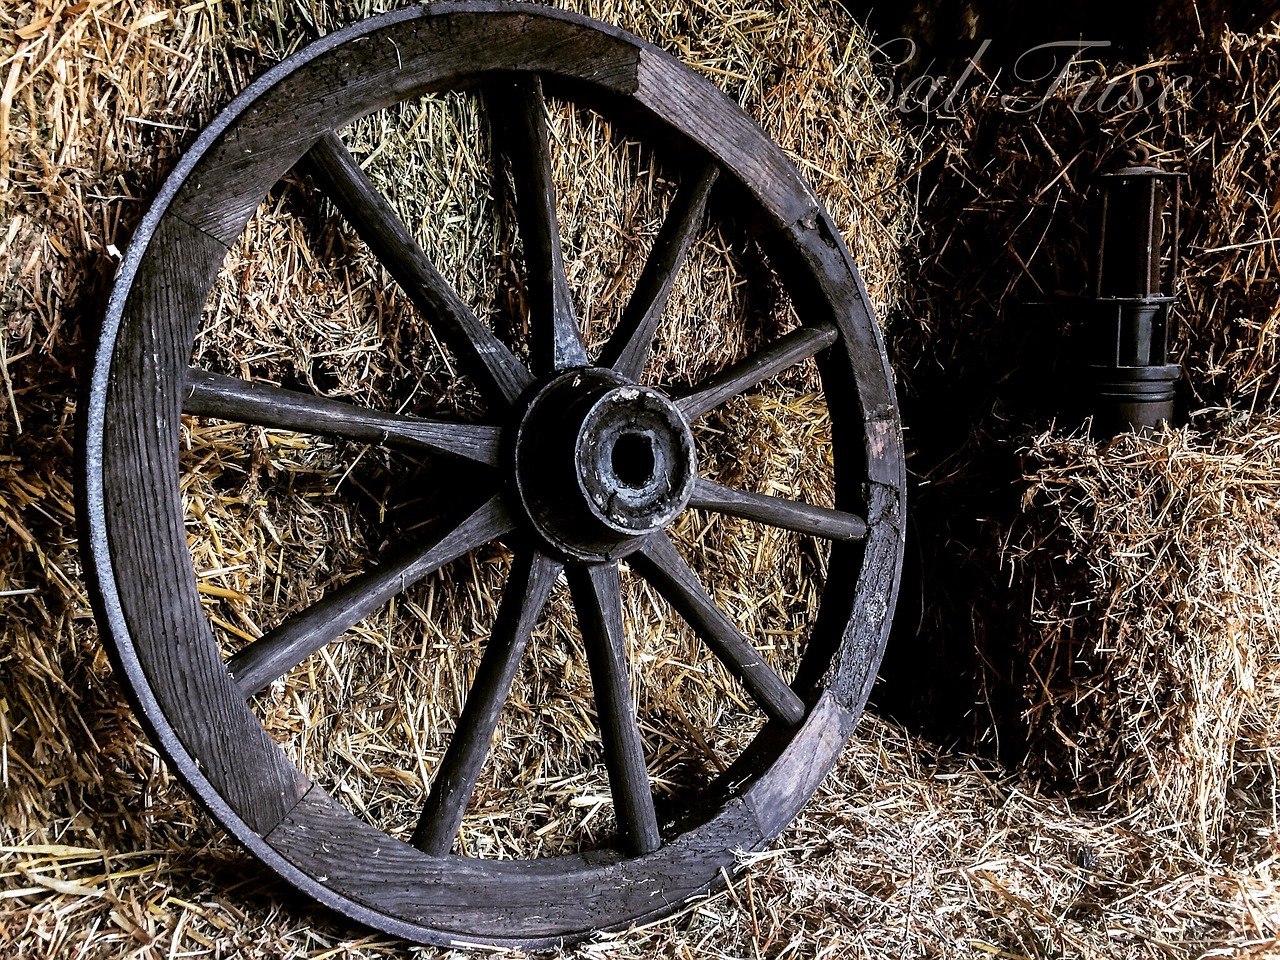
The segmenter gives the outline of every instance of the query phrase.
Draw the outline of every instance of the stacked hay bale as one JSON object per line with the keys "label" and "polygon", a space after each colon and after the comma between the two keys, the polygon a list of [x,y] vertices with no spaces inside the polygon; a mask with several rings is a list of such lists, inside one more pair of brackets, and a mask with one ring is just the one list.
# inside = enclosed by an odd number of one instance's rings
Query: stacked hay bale
{"label": "stacked hay bale", "polygon": [[1037,766],[1143,824],[1172,830],[1199,847],[1269,842],[1275,831],[1275,768],[1280,745],[1280,624],[1276,586],[1280,581],[1280,422],[1272,415],[1225,429],[1206,439],[1188,430],[1169,431],[1150,439],[1125,437],[1104,448],[1081,438],[1042,437],[1027,451],[1027,520],[1005,556],[1010,570],[1030,588],[1026,717]]}

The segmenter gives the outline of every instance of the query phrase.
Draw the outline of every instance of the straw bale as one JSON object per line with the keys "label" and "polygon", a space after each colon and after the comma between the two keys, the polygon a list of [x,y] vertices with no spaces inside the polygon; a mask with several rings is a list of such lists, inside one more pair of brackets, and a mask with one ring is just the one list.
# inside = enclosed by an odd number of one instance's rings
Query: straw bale
{"label": "straw bale", "polygon": [[1079,437],[1042,436],[1026,453],[1028,521],[1006,559],[1027,586],[1036,639],[1027,651],[1027,717],[1039,759],[1060,780],[1067,780],[1114,811],[1207,845],[1220,839],[1244,848],[1269,841],[1275,830],[1275,768],[1280,745],[1280,633],[1275,586],[1280,580],[1280,532],[1275,519],[1280,496],[1280,423],[1273,416],[1202,438],[1188,430],[1168,431],[1150,439],[1127,437],[1103,446]]}
{"label": "straw bale", "polygon": [[1277,193],[1277,146],[1272,133],[1280,122],[1280,107],[1273,93],[1280,82],[1280,35],[1275,24],[1252,36],[1226,33],[1186,67],[1202,84],[1190,111],[1170,131],[1170,140],[1185,154],[1192,208],[1186,238],[1190,259],[1184,277],[1188,372],[1198,406],[1226,408],[1238,413],[1274,411],[1280,394],[1280,308],[1277,233],[1280,199]]}

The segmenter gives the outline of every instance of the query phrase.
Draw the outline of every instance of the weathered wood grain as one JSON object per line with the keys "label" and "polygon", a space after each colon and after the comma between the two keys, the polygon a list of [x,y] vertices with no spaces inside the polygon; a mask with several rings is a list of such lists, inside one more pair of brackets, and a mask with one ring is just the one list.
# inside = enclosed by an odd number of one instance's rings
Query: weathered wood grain
{"label": "weathered wood grain", "polygon": [[100,468],[110,567],[123,620],[108,627],[123,656],[134,656],[161,716],[151,720],[168,722],[187,751],[199,760],[202,774],[237,815],[256,830],[269,831],[301,795],[308,783],[249,711],[223,670],[216,641],[201,608],[187,543],[179,491],[178,448],[182,384],[203,296],[202,280],[226,254],[224,246],[181,221],[170,217],[157,226],[152,255],[141,263],[125,304],[110,383],[103,383],[107,408],[115,412],[103,421]]}
{"label": "weathered wood grain", "polygon": [[625,848],[632,854],[647,854],[659,848],[661,842],[627,667],[628,663],[618,564],[614,563],[575,565],[568,570],[570,587],[587,656],[616,815]]}
{"label": "weathered wood grain", "polygon": [[485,101],[490,115],[495,151],[504,156],[514,181],[517,213],[526,267],[526,281],[529,295],[531,343],[538,369],[545,373],[589,364],[566,276],[556,206],[556,197],[542,85],[536,74],[519,74],[507,80],[494,82],[487,88]]}
{"label": "weathered wood grain", "polygon": [[[906,474],[901,424],[891,374],[880,330],[872,315],[869,299],[848,250],[824,210],[812,227],[795,223],[764,242],[806,326],[825,321],[836,324],[841,332],[840,342],[817,356],[831,421],[836,507],[866,516],[869,532],[863,544],[836,543],[832,545],[828,578],[809,644],[794,683],[799,690],[829,690],[850,710],[861,713],[883,654],[896,601],[905,543]],[[848,590],[848,583],[858,583],[857,591]]]}
{"label": "weathered wood grain", "polygon": [[500,497],[494,496],[459,523],[440,521],[419,543],[384,561],[381,565],[353,579],[235,653],[226,666],[244,696],[253,695],[350,629],[400,592],[460,556],[509,532],[515,525]]}
{"label": "weathered wood grain", "polygon": [[492,466],[498,465],[502,441],[501,427],[479,424],[454,423],[360,408],[350,403],[284,389],[265,383],[247,381],[192,367],[189,371],[182,405],[185,413],[263,426],[338,437],[409,450],[430,450],[448,453]]}
{"label": "weathered wood grain", "polygon": [[618,326],[602,351],[597,363],[634,380],[639,380],[677,275],[703,222],[707,203],[719,172],[716,166],[709,164],[682,183],[654,243]]}
{"label": "weathered wood grain", "polygon": [[[851,596],[832,597],[832,619],[817,626],[840,625],[835,651],[803,665],[797,677],[797,686],[813,683],[827,689],[848,709],[860,714],[867,702],[882,658],[896,600],[905,523],[901,490],[878,482],[870,486],[869,525],[880,535],[868,538],[856,569],[860,589]],[[850,559],[839,557],[834,550],[823,602],[838,590],[834,577],[854,566]],[[848,608],[843,620],[838,618]]]}
{"label": "weathered wood grain", "polygon": [[762,350],[743,359],[702,383],[695,385],[677,398],[676,403],[686,418],[691,421],[705,414],[726,400],[741,393],[830,346],[839,338],[839,330],[828,322],[793,330]]}
{"label": "weathered wood grain", "polygon": [[764,208],[779,225],[788,225],[810,220],[820,208],[811,191],[780,148],[773,144],[740,108],[702,78],[658,50],[641,48],[636,98],[715,157],[744,184],[748,185]]}
{"label": "weathered wood grain", "polygon": [[626,915],[642,922],[722,881],[721,871],[731,871],[739,854],[757,849],[764,842],[755,813],[743,802],[730,803],[703,824],[647,855],[628,858],[606,849],[573,856],[529,860],[479,860],[454,856],[434,858],[365,824],[316,786],[266,840],[287,860],[310,875],[326,877],[331,885],[362,905],[442,933],[446,945],[451,937],[544,948],[577,939]]}
{"label": "weathered wood grain", "polygon": [[415,847],[430,855],[443,856],[450,852],[489,749],[502,709],[534,626],[564,565],[532,548],[526,547],[515,557],[490,638],[448,748],[433,779],[429,793],[411,841]]}
{"label": "weathered wood grain", "polygon": [[814,793],[830,768],[829,757],[837,755],[852,733],[858,714],[845,708],[832,695],[823,695],[815,705],[803,726],[771,763],[767,774],[757,779],[745,793],[743,798],[755,814],[766,835],[775,835],[791,823],[804,804]]}
{"label": "weathered wood grain", "polygon": [[731,488],[699,476],[689,501],[689,506],[753,520],[794,531],[834,540],[859,540],[866,536],[867,524],[862,518],[850,513],[783,498]]}

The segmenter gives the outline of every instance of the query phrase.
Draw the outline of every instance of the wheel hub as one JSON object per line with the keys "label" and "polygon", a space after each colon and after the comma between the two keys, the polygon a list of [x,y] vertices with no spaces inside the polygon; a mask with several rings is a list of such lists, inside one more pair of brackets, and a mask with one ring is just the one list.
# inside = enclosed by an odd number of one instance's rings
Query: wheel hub
{"label": "wheel hub", "polygon": [[530,524],[547,544],[569,559],[603,561],[627,554],[646,536],[668,525],[688,503],[697,474],[691,428],[675,404],[664,395],[603,368],[578,368],[556,375],[536,393],[523,414],[514,443],[514,474],[517,498]]}

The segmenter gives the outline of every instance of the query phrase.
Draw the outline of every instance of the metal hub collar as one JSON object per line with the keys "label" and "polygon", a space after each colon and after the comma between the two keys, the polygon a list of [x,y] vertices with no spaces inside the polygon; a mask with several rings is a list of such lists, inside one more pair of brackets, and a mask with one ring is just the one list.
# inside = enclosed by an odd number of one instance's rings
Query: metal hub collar
{"label": "metal hub collar", "polygon": [[636,384],[605,368],[577,368],[553,377],[533,396],[517,429],[514,447],[514,474],[517,500],[534,529],[557,552],[570,559],[606,561],[630,553],[644,536],[664,528],[685,508],[693,489],[697,471],[690,425],[672,401],[659,392]]}

